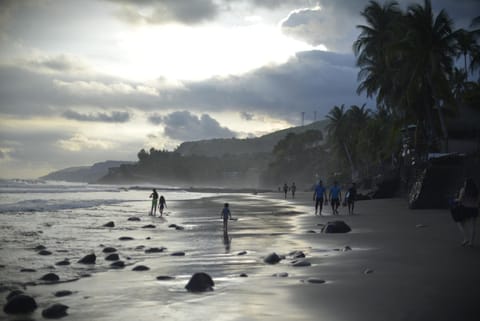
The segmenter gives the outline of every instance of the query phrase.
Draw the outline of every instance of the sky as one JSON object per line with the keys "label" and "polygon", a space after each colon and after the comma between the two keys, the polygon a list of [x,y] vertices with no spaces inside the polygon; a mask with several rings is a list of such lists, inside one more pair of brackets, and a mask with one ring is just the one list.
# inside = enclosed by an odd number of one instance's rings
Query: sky
{"label": "sky", "polygon": [[[373,101],[356,94],[358,70],[351,47],[359,32],[356,26],[365,23],[359,15],[369,0],[81,0],[0,0],[0,178],[35,178],[63,168],[88,165],[105,160],[136,160],[138,151],[151,148],[173,150],[184,141],[217,138],[238,138],[257,137],[270,132],[301,124],[303,111],[306,123],[323,118],[334,105],[365,105],[374,110]],[[480,0],[431,0],[435,11],[445,9],[455,23],[455,28],[465,28],[480,11]],[[403,10],[408,4],[424,2],[400,0]]]}

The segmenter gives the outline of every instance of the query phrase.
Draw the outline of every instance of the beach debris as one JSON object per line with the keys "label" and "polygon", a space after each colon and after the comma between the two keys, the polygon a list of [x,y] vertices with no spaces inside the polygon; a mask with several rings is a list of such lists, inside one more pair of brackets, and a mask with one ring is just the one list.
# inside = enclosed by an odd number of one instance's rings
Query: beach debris
{"label": "beach debris", "polygon": [[37,253],[40,255],[44,255],[45,256],[50,255],[53,253],[47,250],[41,250]]}
{"label": "beach debris", "polygon": [[418,224],[417,223],[416,228],[426,228],[427,226],[423,224]]}
{"label": "beach debris", "polygon": [[113,221],[111,221],[107,222],[107,223],[102,226],[104,227],[108,227],[112,228],[116,226],[115,225]]}
{"label": "beach debris", "polygon": [[276,273],[271,276],[276,277],[280,277],[284,278],[289,276],[290,275],[286,272],[282,272],[280,273]]}
{"label": "beach debris", "polygon": [[174,256],[185,256],[185,252],[181,251],[175,251],[177,252],[173,252],[169,255]]}
{"label": "beach debris", "polygon": [[66,312],[69,307],[65,305],[60,303],[56,303],[47,308],[42,311],[42,315],[44,318],[53,319],[61,318],[62,317],[67,316],[67,312]]}
{"label": "beach debris", "polygon": [[304,267],[311,266],[311,263],[309,261],[305,260],[294,260],[296,261],[292,261],[292,266],[297,267]]}
{"label": "beach debris", "polygon": [[61,297],[68,296],[72,294],[73,294],[73,292],[68,290],[61,290],[54,293],[55,298],[56,297]]}
{"label": "beach debris", "polygon": [[169,276],[157,276],[156,279],[160,281],[164,281],[171,280],[175,279],[175,277]]}
{"label": "beach debris", "polygon": [[133,271],[146,271],[150,270],[150,268],[144,265],[137,265],[139,266],[135,266],[132,270]]}
{"label": "beach debris", "polygon": [[64,259],[64,260],[56,262],[55,265],[62,266],[70,265],[70,261],[68,259]]}
{"label": "beach debris", "polygon": [[112,253],[117,251],[117,249],[113,247],[106,247],[103,249],[103,253]]}
{"label": "beach debris", "polygon": [[118,238],[120,239],[118,240],[123,241],[127,241],[134,240],[134,238],[132,237],[127,236],[123,236]]}
{"label": "beach debris", "polygon": [[110,264],[111,269],[112,268],[123,268],[125,267],[125,263],[122,261],[116,261]]}
{"label": "beach debris", "polygon": [[372,269],[366,268],[363,273],[367,275],[367,274],[371,274],[375,271]]}
{"label": "beach debris", "polygon": [[214,282],[211,277],[206,273],[202,272],[198,272],[194,274],[193,274],[191,278],[185,287],[188,291],[193,292],[198,292],[211,291],[213,290]]}
{"label": "beach debris", "polygon": [[339,220],[337,221],[333,221],[329,222],[322,228],[322,232],[325,233],[347,233],[351,231],[351,228],[343,221]]}
{"label": "beach debris", "polygon": [[54,273],[48,273],[44,275],[39,279],[44,281],[55,282],[60,280],[60,279],[58,275]]}
{"label": "beach debris", "polygon": [[140,221],[142,220],[138,217],[132,217],[128,218],[128,221]]}
{"label": "beach debris", "polygon": [[248,254],[247,253],[247,251],[240,251],[242,252],[238,252],[237,255],[240,256]]}
{"label": "beach debris", "polygon": [[142,228],[156,228],[156,226],[152,224],[150,224],[142,226]]}
{"label": "beach debris", "polygon": [[247,277],[249,276],[245,273],[242,273],[238,276],[241,277]]}
{"label": "beach debris", "polygon": [[10,297],[3,309],[4,312],[8,314],[24,314],[33,312],[37,307],[37,305],[35,301],[32,297],[22,293],[18,294]]}
{"label": "beach debris", "polygon": [[118,254],[116,253],[112,253],[108,255],[105,258],[105,260],[110,261],[118,261],[120,259]]}
{"label": "beach debris", "polygon": [[275,264],[281,261],[281,257],[279,256],[274,252],[269,254],[264,258],[264,262],[268,264]]}
{"label": "beach debris", "polygon": [[78,263],[85,264],[95,264],[96,260],[96,255],[93,253],[92,253],[85,256],[78,261]]}
{"label": "beach debris", "polygon": [[36,272],[36,271],[35,269],[27,268],[23,268],[19,271],[22,272]]}
{"label": "beach debris", "polygon": [[151,248],[147,249],[146,248],[145,253],[159,253],[163,252],[166,248],[164,247],[159,247],[161,248],[155,247]]}

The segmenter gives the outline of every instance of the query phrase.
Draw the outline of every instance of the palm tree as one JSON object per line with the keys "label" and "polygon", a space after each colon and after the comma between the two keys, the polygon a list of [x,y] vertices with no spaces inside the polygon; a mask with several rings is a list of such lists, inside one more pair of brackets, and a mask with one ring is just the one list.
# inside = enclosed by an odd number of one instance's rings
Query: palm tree
{"label": "palm tree", "polygon": [[468,77],[467,57],[470,57],[470,61],[472,61],[474,55],[480,48],[476,40],[476,36],[474,32],[470,32],[464,29],[458,29],[453,34],[456,41],[457,57],[463,57],[464,63],[464,72]]}
{"label": "palm tree", "polygon": [[330,111],[326,117],[330,121],[326,128],[329,135],[329,138],[334,148],[339,155],[345,156],[350,166],[352,178],[356,175],[355,167],[353,161],[350,149],[348,145],[348,138],[349,124],[347,114],[345,111],[345,106],[341,105],[340,107],[334,106]]}

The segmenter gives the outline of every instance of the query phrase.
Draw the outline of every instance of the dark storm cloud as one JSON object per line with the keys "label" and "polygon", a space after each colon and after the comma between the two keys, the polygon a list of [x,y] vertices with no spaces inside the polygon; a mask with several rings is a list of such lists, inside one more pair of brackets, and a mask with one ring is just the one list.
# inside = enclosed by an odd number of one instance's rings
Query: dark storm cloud
{"label": "dark storm cloud", "polygon": [[153,114],[149,116],[148,119],[149,122],[155,125],[160,125],[158,124],[162,123],[163,117],[161,115],[155,114]]}
{"label": "dark storm cloud", "polygon": [[190,141],[215,138],[228,138],[235,137],[236,133],[220,125],[218,121],[214,119],[207,114],[204,114],[199,117],[187,111],[177,111],[179,112],[174,112],[163,117],[162,122],[165,126],[164,133],[169,137],[176,140],[185,141]]}
{"label": "dark storm cloud", "polygon": [[68,110],[63,113],[63,115],[65,118],[74,120],[90,122],[95,122],[118,123],[124,123],[130,121],[130,114],[127,112],[122,112],[114,111],[109,114],[107,113],[89,113],[87,114],[83,113],[79,113],[72,110]]}
{"label": "dark storm cloud", "polygon": [[[317,51],[299,53],[285,64],[260,68],[243,75],[209,79],[204,81],[185,83],[182,88],[158,88],[159,95],[137,90],[143,86],[137,83],[120,83],[119,79],[108,78],[68,77],[61,78],[57,75],[43,74],[15,67],[0,66],[0,113],[25,116],[39,116],[58,115],[72,109],[84,116],[91,112],[91,108],[97,108],[104,113],[106,108],[118,109],[127,108],[138,109],[149,112],[175,109],[206,112],[230,111],[267,114],[286,120],[296,119],[301,111],[318,110],[320,116],[325,115],[332,106],[343,104],[364,104],[365,98],[355,95],[356,87],[357,69],[354,64],[353,55],[339,54]],[[150,117],[150,122],[158,124],[161,118]],[[79,106],[90,107],[82,111]]]}

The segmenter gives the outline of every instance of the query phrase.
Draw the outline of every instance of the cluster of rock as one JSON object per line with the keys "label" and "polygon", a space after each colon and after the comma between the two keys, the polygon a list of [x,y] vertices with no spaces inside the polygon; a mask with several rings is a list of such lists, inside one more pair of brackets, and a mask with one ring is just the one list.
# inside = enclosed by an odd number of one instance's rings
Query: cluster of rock
{"label": "cluster of rock", "polygon": [[[11,292],[7,296],[7,301],[4,306],[3,310],[6,314],[17,315],[22,315],[29,314],[35,311],[38,307],[37,303],[33,297],[26,294],[21,291],[16,290]],[[42,310],[42,317],[49,319],[57,319],[63,317],[67,315],[67,310],[69,307],[65,305],[60,303],[56,303]]]}

